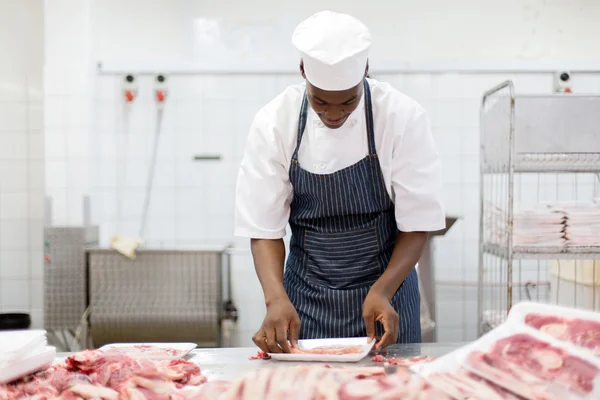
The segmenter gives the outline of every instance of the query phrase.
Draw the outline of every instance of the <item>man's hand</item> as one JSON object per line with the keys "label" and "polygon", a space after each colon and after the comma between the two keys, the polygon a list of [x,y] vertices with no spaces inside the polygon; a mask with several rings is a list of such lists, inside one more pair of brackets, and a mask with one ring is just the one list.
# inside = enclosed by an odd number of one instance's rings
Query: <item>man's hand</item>
{"label": "man's hand", "polygon": [[376,321],[380,321],[383,325],[385,333],[375,346],[375,350],[379,350],[389,345],[397,342],[399,331],[399,316],[392,306],[389,299],[383,294],[375,290],[371,289],[368,294],[363,304],[363,318],[365,322],[367,335],[371,341],[375,339],[375,327]]}
{"label": "man's hand", "polygon": [[300,326],[300,319],[294,307],[287,296],[274,301],[267,307],[267,313],[260,329],[253,335],[253,341],[260,349],[266,353],[290,353],[290,345],[297,348]]}

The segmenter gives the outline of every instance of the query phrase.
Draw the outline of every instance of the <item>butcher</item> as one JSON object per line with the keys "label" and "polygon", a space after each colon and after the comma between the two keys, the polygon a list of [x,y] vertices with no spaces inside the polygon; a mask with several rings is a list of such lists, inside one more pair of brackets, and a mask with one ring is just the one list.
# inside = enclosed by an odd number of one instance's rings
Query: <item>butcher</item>
{"label": "butcher", "polygon": [[[235,235],[249,238],[256,272],[264,293],[267,314],[252,340],[266,353],[292,352],[299,339],[365,337],[376,340],[376,350],[394,343],[421,343],[419,286],[415,268],[427,240],[428,233],[445,228],[445,216],[441,198],[441,168],[427,113],[420,104],[387,84],[368,77],[371,36],[366,26],[352,16],[323,10],[300,23],[294,31],[292,41],[300,54],[300,73],[305,82],[289,87],[258,111],[251,126],[238,175],[236,191]],[[291,231],[287,261],[284,240],[288,223]]]}

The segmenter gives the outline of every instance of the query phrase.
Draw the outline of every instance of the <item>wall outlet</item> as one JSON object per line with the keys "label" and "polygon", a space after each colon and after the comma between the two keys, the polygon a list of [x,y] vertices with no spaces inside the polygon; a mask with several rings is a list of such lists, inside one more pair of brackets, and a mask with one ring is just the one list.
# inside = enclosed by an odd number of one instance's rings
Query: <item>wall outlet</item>
{"label": "wall outlet", "polygon": [[572,74],[568,71],[558,71],[555,73],[554,84],[554,92],[559,93],[572,93]]}

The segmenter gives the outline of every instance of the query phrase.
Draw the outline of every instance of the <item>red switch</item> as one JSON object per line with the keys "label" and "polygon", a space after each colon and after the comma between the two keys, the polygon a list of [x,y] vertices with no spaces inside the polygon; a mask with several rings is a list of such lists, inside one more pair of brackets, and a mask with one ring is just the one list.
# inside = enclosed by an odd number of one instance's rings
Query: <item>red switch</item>
{"label": "red switch", "polygon": [[163,91],[159,90],[157,90],[156,93],[156,98],[158,102],[163,102],[165,99],[165,93]]}
{"label": "red switch", "polygon": [[128,102],[132,102],[134,100],[134,96],[135,97],[133,92],[129,90],[126,90],[125,93],[125,97],[127,101]]}

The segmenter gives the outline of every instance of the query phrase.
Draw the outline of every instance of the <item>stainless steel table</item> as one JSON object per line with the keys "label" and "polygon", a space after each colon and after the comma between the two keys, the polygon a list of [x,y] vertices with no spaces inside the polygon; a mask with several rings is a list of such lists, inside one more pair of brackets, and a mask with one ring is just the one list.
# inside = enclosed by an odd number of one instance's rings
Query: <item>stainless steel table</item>
{"label": "stainless steel table", "polygon": [[[195,349],[188,357],[189,361],[196,363],[200,366],[203,374],[210,380],[233,380],[255,369],[271,368],[280,366],[291,367],[307,363],[285,362],[270,360],[249,360],[249,357],[257,353],[258,348],[212,348],[208,349]],[[440,357],[466,344],[464,343],[425,343],[421,344],[393,345],[386,348],[388,357],[410,357],[424,355],[435,357]],[[371,361],[371,355],[356,363],[335,363],[335,365],[346,366],[373,366],[378,364]],[[61,359],[69,355],[66,353],[59,353],[56,358]]]}

